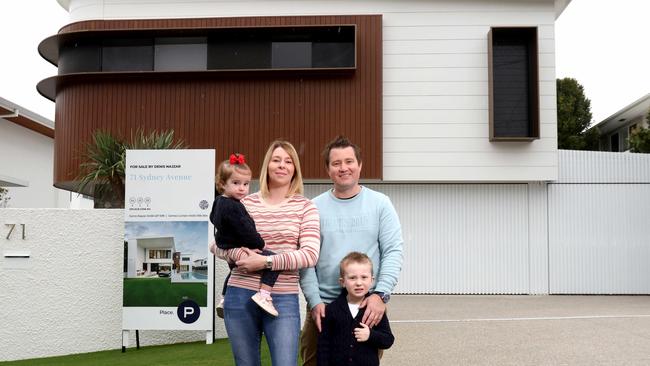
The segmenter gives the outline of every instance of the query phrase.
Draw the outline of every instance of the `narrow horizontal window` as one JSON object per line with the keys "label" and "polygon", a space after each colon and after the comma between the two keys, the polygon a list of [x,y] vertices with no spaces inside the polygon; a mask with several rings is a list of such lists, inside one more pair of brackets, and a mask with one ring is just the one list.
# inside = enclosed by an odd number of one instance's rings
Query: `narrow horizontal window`
{"label": "narrow horizontal window", "polygon": [[[355,25],[331,25],[327,26],[294,26],[235,28],[193,29],[190,35],[159,37],[149,33],[135,31],[131,33],[124,32],[99,34],[94,38],[87,34],[82,39],[68,40],[59,47],[59,74],[90,72],[190,71],[221,70],[267,70],[298,69],[302,70],[317,69],[354,69],[356,65],[356,51],[355,47],[356,29]],[[168,34],[181,31],[177,30],[163,30]]]}

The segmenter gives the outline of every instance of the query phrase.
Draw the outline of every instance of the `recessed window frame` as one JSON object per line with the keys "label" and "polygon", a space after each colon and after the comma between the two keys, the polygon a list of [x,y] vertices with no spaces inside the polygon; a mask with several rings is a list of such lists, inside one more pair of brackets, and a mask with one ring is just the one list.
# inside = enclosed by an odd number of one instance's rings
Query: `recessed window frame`
{"label": "recessed window frame", "polygon": [[[514,26],[506,27],[491,27],[488,33],[488,54],[489,118],[489,141],[532,141],[540,138],[539,87],[538,35],[538,27]],[[527,116],[526,126],[528,133],[520,135],[512,135],[505,133],[503,125],[507,123],[497,114],[501,114],[495,109],[502,107],[505,103],[500,102],[505,95],[500,93],[499,88],[504,82],[502,75],[496,75],[495,56],[499,57],[506,50],[499,43],[507,40],[526,45],[526,54],[523,60],[527,68],[526,100],[527,104],[526,112]]]}
{"label": "recessed window frame", "polygon": [[[60,64],[60,75],[90,73],[194,72],[198,71],[211,72],[300,71],[335,72],[355,70],[357,65],[357,26],[353,24],[328,24],[324,25],[298,25],[188,29],[169,29],[158,32],[150,29],[140,30],[122,30],[87,32],[74,38],[68,34],[59,46],[59,61],[69,60]],[[182,45],[194,42],[198,39],[204,39],[207,49],[206,69],[197,68],[189,64],[187,68],[178,67],[160,70],[156,64],[156,48],[159,40],[176,39],[177,43],[164,43],[168,45]],[[141,46],[151,48],[147,59],[131,59],[134,64],[140,63],[147,66],[139,69],[129,68],[119,68],[107,69],[105,52],[111,47],[115,47],[118,52],[121,44],[125,48],[131,46]],[[220,66],[214,67],[215,48],[218,56],[219,50],[217,46],[221,45],[228,49],[228,44],[241,44],[244,50],[251,49],[255,57],[243,57],[240,61],[241,65],[234,64],[226,67]],[[292,66],[290,60],[278,63],[278,55],[274,54],[274,45],[281,45],[280,49],[290,49],[292,44],[301,45],[302,51],[307,52],[305,46],[311,44],[308,54],[303,55],[310,65],[303,62]],[[342,63],[334,58],[332,64],[323,66],[323,60],[314,60],[314,54],[320,54],[312,47],[317,44],[330,45],[340,43],[339,49],[348,62]],[[262,62],[250,61],[250,58],[266,60]],[[253,36],[251,41],[247,39],[247,35]],[[75,48],[78,43],[83,48]],[[336,35],[337,30],[342,35]],[[76,60],[81,57],[89,58]]]}

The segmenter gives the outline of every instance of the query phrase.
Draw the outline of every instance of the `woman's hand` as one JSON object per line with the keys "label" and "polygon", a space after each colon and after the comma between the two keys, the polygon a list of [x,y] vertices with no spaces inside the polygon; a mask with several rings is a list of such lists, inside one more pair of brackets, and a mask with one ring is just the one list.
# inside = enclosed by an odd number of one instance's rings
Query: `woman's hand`
{"label": "woman's hand", "polygon": [[247,248],[242,247],[241,249],[247,256],[239,260],[235,264],[237,265],[238,269],[246,273],[251,272],[255,272],[261,270],[265,268],[266,261],[266,257],[259,254],[257,252]]}

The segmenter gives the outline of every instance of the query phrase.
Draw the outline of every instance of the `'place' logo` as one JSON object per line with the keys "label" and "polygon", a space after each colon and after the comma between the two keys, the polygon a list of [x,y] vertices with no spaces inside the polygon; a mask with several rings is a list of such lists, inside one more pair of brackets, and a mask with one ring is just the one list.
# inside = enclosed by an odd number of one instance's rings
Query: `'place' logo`
{"label": "'place' logo", "polygon": [[178,305],[177,312],[178,318],[184,323],[189,324],[193,323],[199,319],[200,313],[200,309],[198,305],[195,301],[191,300],[187,300]]}

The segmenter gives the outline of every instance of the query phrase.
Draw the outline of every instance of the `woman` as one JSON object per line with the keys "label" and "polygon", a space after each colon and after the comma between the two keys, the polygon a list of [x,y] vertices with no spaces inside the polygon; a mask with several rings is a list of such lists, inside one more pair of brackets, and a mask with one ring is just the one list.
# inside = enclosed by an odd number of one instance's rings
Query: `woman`
{"label": "woman", "polygon": [[[219,250],[219,257],[236,262],[237,267],[232,271],[224,301],[225,323],[236,364],[240,366],[260,366],[260,352],[261,334],[265,334],[274,366],[293,366],[297,365],[298,339],[300,330],[298,269],[315,265],[318,259],[320,240],[318,211],[313,203],[303,196],[303,184],[299,161],[295,148],[287,141],[276,140],[269,146],[264,159],[260,176],[260,191],[241,200],[255,223],[258,231],[266,244],[265,248],[278,254],[263,256],[246,248],[240,248],[223,251]],[[273,287],[272,301],[279,314],[276,318],[267,314],[250,299],[260,286],[260,269],[283,270]]]}

